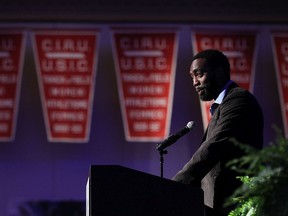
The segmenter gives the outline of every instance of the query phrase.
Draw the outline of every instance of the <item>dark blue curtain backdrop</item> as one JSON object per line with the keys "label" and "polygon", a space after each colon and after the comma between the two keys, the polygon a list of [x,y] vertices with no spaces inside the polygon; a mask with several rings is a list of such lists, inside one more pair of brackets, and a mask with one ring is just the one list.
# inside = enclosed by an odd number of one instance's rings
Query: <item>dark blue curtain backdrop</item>
{"label": "dark blue curtain backdrop", "polygon": [[[9,23],[1,23],[0,27],[23,27],[28,29],[18,116],[15,140],[11,142],[0,142],[0,216],[17,216],[17,204],[29,201],[45,201],[85,200],[85,189],[90,165],[119,165],[154,175],[160,176],[159,154],[155,147],[157,143],[149,142],[129,142],[125,140],[123,124],[120,108],[110,34],[110,26],[130,26],[123,23],[102,24],[42,23]],[[36,69],[29,30],[34,28],[57,27],[85,27],[98,28],[100,32],[99,51],[91,128],[90,141],[82,144],[64,143],[51,143],[47,140],[37,79]],[[288,29],[288,25],[273,25],[255,24],[251,25],[245,24],[230,25],[200,24],[196,25],[184,24],[166,24],[134,23],[133,26],[141,27],[153,26],[172,26],[179,29],[179,48],[177,60],[173,106],[170,133],[173,133],[181,129],[190,121],[195,121],[196,125],[192,132],[183,137],[174,145],[168,148],[168,153],[164,158],[164,177],[170,179],[183,165],[191,156],[198,146],[203,134],[203,127],[198,97],[193,88],[191,80],[188,74],[192,56],[191,33],[193,27],[242,29],[243,30],[251,29],[259,33],[259,47],[257,54],[254,94],[258,99],[263,109],[265,117],[265,128],[264,132],[265,146],[274,140],[275,134],[272,128],[273,123],[282,129],[282,119],[270,35],[270,30],[277,30],[284,31]]]}

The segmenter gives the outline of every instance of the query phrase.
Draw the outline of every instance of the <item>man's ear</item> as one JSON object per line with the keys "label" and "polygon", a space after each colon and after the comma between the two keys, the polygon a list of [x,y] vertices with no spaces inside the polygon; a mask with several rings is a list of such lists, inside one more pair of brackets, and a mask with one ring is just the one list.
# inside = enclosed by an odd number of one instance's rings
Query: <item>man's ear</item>
{"label": "man's ear", "polygon": [[215,77],[219,80],[224,80],[225,78],[225,73],[222,66],[218,66],[215,70]]}

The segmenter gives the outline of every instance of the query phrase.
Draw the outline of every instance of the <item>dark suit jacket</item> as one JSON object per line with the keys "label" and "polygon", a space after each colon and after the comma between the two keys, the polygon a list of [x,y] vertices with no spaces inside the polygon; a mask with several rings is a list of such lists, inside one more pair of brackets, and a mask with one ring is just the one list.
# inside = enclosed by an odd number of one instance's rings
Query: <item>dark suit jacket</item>
{"label": "dark suit jacket", "polygon": [[230,140],[233,138],[242,143],[258,148],[262,148],[263,142],[263,113],[257,101],[253,95],[247,91],[239,87],[233,82],[228,88],[228,92],[220,105],[216,108],[203,137],[202,142],[199,148],[194,154],[191,159],[173,178],[173,180],[187,184],[196,185],[200,185],[204,192],[204,202],[206,206],[214,209],[214,215],[228,215],[228,210],[222,208],[225,199],[230,196],[241,183],[236,177],[238,174],[225,166],[226,162],[243,155],[243,152]]}

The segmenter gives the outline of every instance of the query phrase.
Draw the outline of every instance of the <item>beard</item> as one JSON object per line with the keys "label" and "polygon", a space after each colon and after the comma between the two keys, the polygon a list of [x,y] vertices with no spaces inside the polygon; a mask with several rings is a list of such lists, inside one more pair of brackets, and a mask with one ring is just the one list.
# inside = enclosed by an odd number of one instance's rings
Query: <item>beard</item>
{"label": "beard", "polygon": [[204,93],[199,95],[200,100],[205,101],[210,101],[214,99],[214,97],[210,92],[205,89],[204,88],[203,92]]}
{"label": "beard", "polygon": [[197,88],[196,89],[197,93],[198,92],[199,97],[201,101],[210,101],[214,99],[216,99],[217,93],[218,95],[217,91],[218,92],[213,84],[212,83],[210,84],[204,84],[201,86]]}

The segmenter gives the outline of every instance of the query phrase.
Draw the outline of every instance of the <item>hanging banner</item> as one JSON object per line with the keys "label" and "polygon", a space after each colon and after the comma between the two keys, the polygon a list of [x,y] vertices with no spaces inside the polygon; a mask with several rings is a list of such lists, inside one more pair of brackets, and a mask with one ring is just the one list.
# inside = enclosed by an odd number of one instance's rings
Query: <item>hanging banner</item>
{"label": "hanging banner", "polygon": [[120,100],[126,138],[129,141],[159,141],[167,137],[170,127],[170,123],[172,107],[177,52],[178,46],[178,34],[175,29],[126,29],[113,29],[113,47],[117,76]]}
{"label": "hanging banner", "polygon": [[284,129],[285,137],[288,138],[288,32],[277,33],[275,32],[271,34],[273,51],[277,80],[278,88],[280,99]]}
{"label": "hanging banner", "polygon": [[48,140],[52,142],[89,142],[90,128],[92,116],[92,109],[94,93],[94,88],[96,73],[96,64],[98,56],[98,32],[95,30],[37,30],[32,33],[33,46],[36,62],[39,86],[41,94],[42,105],[45,121],[46,130],[48,135]]}
{"label": "hanging banner", "polygon": [[[252,92],[254,87],[255,66],[256,60],[257,38],[256,33],[247,32],[231,31],[226,30],[225,33],[220,33],[220,31],[215,32],[199,31],[195,31],[192,35],[192,45],[194,54],[207,49],[216,49],[222,51],[228,58],[230,63],[231,75],[231,79],[237,83],[240,86]],[[204,129],[206,129],[207,125],[211,118],[209,110],[211,105],[213,101],[208,102],[204,102],[200,101],[202,113],[202,117]]]}
{"label": "hanging banner", "polygon": [[18,112],[18,107],[21,85],[22,76],[23,70],[23,64],[25,45],[26,33],[22,31],[15,31],[2,29],[0,32],[0,141],[10,141],[14,140],[16,124]]}

